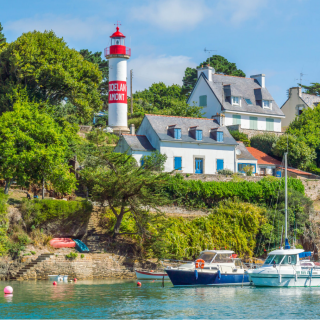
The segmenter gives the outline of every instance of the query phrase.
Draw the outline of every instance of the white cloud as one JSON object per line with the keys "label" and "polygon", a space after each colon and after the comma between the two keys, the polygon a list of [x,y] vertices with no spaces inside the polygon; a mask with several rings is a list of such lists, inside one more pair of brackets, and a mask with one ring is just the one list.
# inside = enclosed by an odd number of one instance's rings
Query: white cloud
{"label": "white cloud", "polygon": [[163,55],[159,56],[141,56],[137,58],[128,61],[128,69],[133,69],[133,91],[140,91],[151,86],[154,83],[163,82],[167,85],[177,84],[182,85],[182,79],[184,75],[185,69],[188,67],[194,67],[197,65],[193,62],[192,62],[190,57],[184,56],[170,56]]}
{"label": "white cloud", "polygon": [[21,33],[35,30],[40,31],[49,30],[53,30],[58,36],[63,37],[67,40],[90,40],[105,35],[110,35],[114,28],[114,24],[109,24],[96,17],[89,17],[84,19],[76,18],[72,18],[68,16],[62,16],[46,15],[41,17],[37,16],[33,18],[27,18],[14,21],[10,21],[5,24],[6,30],[11,31],[20,35]]}
{"label": "white cloud", "polygon": [[194,0],[159,0],[157,1],[149,1],[148,5],[137,8],[132,8],[132,15],[134,19],[141,21],[145,21],[157,26],[162,29],[169,30],[173,32],[194,27],[203,20],[206,14],[208,14],[208,9],[203,0],[194,1]]}

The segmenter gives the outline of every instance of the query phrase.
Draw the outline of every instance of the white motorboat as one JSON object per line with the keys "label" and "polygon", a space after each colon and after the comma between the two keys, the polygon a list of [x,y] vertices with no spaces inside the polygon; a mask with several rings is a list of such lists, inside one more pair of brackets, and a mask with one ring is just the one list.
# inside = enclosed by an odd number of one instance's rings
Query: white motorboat
{"label": "white motorboat", "polygon": [[149,272],[145,271],[141,271],[135,270],[136,275],[138,280],[163,280],[163,278],[166,282],[166,280],[170,280],[167,273],[165,271],[164,273],[151,271]]}
{"label": "white motorboat", "polygon": [[67,282],[68,280],[68,275],[48,275],[48,279],[51,281],[63,282]]}
{"label": "white motorboat", "polygon": [[249,277],[255,286],[286,287],[315,286],[320,286],[320,268],[312,262],[308,260],[299,261],[299,260],[312,255],[311,252],[306,252],[302,249],[290,248],[289,242],[287,236],[288,227],[287,226],[287,153],[285,153],[285,247],[275,251],[270,252],[263,266],[253,270],[248,270]]}

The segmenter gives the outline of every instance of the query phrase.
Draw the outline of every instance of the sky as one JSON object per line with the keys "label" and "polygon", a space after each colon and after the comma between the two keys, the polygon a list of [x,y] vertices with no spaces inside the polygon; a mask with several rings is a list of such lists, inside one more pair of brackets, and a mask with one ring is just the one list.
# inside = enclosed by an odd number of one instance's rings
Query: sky
{"label": "sky", "polygon": [[320,82],[320,42],[318,36],[320,27],[319,18],[320,0],[160,0],[112,0],[27,0],[0,0],[0,21],[4,27],[3,31],[9,42],[14,41],[23,33],[35,30],[52,30],[66,41],[68,46],[77,50],[88,49],[93,52],[102,51],[110,45],[110,36],[115,30],[117,21],[121,22],[120,30],[126,37],[126,46],[131,48],[132,52],[131,58],[128,62],[128,71],[133,68],[133,91],[142,90],[149,87],[153,83],[163,82],[168,85],[175,84],[181,85],[186,67],[195,67],[208,58],[209,54],[203,49],[214,50],[211,54],[222,55],[246,73],[246,76],[262,73],[266,75],[266,86],[280,107],[286,101],[288,88],[295,86],[300,82],[300,73],[303,73],[302,84],[307,85],[313,82]]}

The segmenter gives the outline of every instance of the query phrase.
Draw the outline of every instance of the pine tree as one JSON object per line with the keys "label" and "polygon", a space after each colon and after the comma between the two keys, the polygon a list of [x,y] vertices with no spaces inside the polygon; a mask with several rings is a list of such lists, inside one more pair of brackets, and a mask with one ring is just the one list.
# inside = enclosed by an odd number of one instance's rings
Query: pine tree
{"label": "pine tree", "polygon": [[2,32],[3,28],[0,22],[0,46],[6,43],[6,39],[3,33]]}

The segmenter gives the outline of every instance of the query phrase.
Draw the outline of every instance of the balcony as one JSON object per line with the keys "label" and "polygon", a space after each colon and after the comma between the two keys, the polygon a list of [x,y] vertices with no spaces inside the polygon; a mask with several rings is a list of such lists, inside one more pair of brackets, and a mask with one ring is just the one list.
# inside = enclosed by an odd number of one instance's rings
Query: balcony
{"label": "balcony", "polygon": [[114,45],[109,47],[108,47],[104,49],[104,55],[107,59],[109,55],[124,55],[130,57],[131,55],[131,49],[121,45]]}

